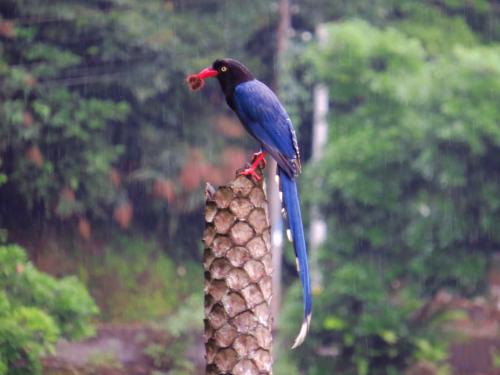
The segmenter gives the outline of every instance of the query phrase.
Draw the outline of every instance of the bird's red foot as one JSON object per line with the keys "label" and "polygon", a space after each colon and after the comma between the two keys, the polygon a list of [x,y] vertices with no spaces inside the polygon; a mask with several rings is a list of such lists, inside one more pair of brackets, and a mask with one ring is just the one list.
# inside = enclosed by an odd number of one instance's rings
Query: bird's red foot
{"label": "bird's red foot", "polygon": [[256,180],[256,181],[260,181],[261,180],[261,176],[260,176],[256,173],[255,168],[251,167],[243,170],[238,173],[240,175],[250,176]]}
{"label": "bird's red foot", "polygon": [[264,169],[266,167],[267,163],[265,159],[266,153],[262,151],[260,151],[253,154],[251,162],[253,168],[255,165],[255,168],[259,167],[262,169]]}
{"label": "bird's red foot", "polygon": [[263,169],[266,165],[266,159],[265,161],[266,152],[262,151],[256,153],[254,153],[252,158],[251,165],[247,168],[238,172],[239,175],[243,175],[250,176],[256,180],[257,182],[261,180],[262,177],[256,173],[256,169],[259,168]]}

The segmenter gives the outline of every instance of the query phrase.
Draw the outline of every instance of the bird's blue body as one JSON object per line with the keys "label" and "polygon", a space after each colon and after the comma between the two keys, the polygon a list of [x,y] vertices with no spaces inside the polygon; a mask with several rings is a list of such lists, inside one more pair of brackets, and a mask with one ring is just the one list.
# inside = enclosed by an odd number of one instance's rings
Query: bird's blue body
{"label": "bird's blue body", "polygon": [[303,288],[304,310],[304,321],[300,332],[293,347],[300,345],[306,336],[310,322],[312,307],[312,298],[305,240],[298,193],[295,177],[300,173],[300,155],[294,130],[288,115],[276,95],[264,83],[254,79],[239,84],[234,88],[234,92],[226,97],[229,105],[236,113],[246,129],[261,145],[262,149],[267,152],[277,161],[278,167],[279,185],[282,195],[282,199],[290,232],[289,238],[293,243],[297,260],[297,266]]}
{"label": "bird's blue body", "polygon": [[[301,167],[299,150],[294,130],[288,115],[276,95],[263,83],[255,79],[248,69],[239,61],[229,58],[215,60],[211,67],[207,67],[198,73],[187,77],[187,81],[191,89],[196,90],[202,87],[205,78],[216,77],[226,98],[227,103],[235,112],[248,132],[260,143],[262,150],[268,153],[277,161],[278,167],[277,176],[279,180],[280,192],[288,226],[287,235],[292,242],[295,250],[298,270],[303,288],[304,310],[304,318],[301,329],[293,345],[293,349],[303,342],[308,332],[311,318],[312,306],[312,297],[305,240],[298,193],[295,177],[300,173]],[[240,173],[259,179],[254,170],[261,162],[266,154],[260,154],[256,158],[251,167]]]}

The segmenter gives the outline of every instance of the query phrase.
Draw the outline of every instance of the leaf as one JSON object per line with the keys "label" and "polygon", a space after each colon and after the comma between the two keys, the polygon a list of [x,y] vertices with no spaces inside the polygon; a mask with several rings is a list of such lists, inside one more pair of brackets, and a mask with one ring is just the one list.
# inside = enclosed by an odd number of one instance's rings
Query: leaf
{"label": "leaf", "polygon": [[389,344],[393,344],[392,345],[396,343],[398,339],[397,335],[394,331],[388,330],[383,330],[380,334],[380,335],[383,339],[383,340]]}
{"label": "leaf", "polygon": [[43,121],[47,121],[49,118],[51,111],[50,107],[45,103],[39,100],[35,100],[32,104],[34,111],[41,117]]}
{"label": "leaf", "polygon": [[343,330],[346,326],[346,324],[344,320],[338,317],[333,315],[328,315],[323,322],[323,328],[327,330],[330,330],[334,331],[339,330]]}

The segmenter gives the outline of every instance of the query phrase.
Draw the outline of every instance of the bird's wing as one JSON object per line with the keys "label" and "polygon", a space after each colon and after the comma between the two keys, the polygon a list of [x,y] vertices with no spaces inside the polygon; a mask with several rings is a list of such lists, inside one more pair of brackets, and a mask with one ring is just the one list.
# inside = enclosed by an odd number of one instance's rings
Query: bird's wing
{"label": "bird's wing", "polygon": [[300,173],[300,156],[296,136],[290,118],[274,93],[264,84],[258,80],[248,81],[237,86],[234,93],[234,101],[236,109],[236,113],[247,129],[262,145],[264,149],[270,153],[284,171],[292,178]]}

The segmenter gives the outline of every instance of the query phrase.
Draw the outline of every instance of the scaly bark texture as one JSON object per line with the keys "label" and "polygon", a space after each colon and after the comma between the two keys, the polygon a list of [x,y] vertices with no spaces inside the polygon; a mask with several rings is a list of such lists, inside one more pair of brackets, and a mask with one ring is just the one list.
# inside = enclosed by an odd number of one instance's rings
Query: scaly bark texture
{"label": "scaly bark texture", "polygon": [[206,374],[212,375],[219,374],[249,375],[272,374],[272,358],[271,352],[272,342],[272,320],[270,306],[272,291],[272,259],[270,249],[270,230],[268,222],[267,201],[261,182],[256,182],[245,176],[238,176],[227,186],[222,186],[215,190],[211,186],[207,186],[206,193],[207,197],[205,213],[206,226],[203,239],[205,246],[204,258],[205,282],[205,318]]}

